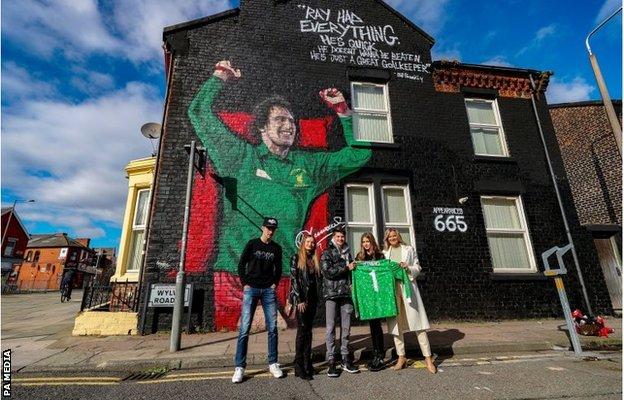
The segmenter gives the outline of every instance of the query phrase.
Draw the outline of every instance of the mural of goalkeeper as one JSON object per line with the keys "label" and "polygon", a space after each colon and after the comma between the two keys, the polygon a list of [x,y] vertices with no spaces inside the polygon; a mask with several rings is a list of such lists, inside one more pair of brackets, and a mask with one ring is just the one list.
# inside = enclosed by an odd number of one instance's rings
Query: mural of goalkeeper
{"label": "mural of goalkeeper", "polygon": [[367,163],[372,153],[369,148],[354,147],[351,112],[342,93],[334,87],[318,92],[321,99],[339,118],[347,146],[335,152],[317,151],[306,151],[291,149],[297,135],[297,124],[288,101],[280,96],[271,96],[255,106],[252,130],[261,139],[258,145],[251,144],[229,130],[212,109],[213,102],[230,81],[241,78],[241,71],[233,66],[229,60],[217,62],[213,76],[206,81],[195,96],[188,110],[188,114],[195,131],[205,148],[217,175],[222,178],[227,178],[226,191],[233,191],[235,198],[227,193],[218,222],[218,239],[212,264],[215,287],[215,319],[217,328],[230,325],[239,319],[242,294],[242,287],[237,275],[238,261],[245,245],[249,239],[258,235],[264,216],[272,216],[280,220],[280,227],[273,240],[282,246],[284,252],[283,277],[276,291],[281,310],[285,302],[289,283],[289,257],[296,252],[295,237],[304,225],[308,210],[315,198],[336,182],[359,169]]}

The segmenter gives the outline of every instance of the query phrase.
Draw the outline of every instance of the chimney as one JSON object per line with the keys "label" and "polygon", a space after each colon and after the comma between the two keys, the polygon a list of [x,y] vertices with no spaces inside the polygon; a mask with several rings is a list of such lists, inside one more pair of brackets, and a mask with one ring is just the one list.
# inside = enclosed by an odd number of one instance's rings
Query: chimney
{"label": "chimney", "polygon": [[76,238],[75,240],[82,244],[83,246],[88,247],[89,247],[90,242],[90,238]]}

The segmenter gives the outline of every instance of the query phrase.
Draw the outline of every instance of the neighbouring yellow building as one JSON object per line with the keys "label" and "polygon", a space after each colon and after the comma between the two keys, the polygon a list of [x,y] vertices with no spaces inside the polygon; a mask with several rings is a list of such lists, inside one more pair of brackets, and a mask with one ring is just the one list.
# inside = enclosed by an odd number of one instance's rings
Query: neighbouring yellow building
{"label": "neighbouring yellow building", "polygon": [[[143,256],[146,228],[148,222],[150,198],[156,162],[156,157],[149,157],[131,161],[125,168],[128,185],[128,193],[121,234],[115,274],[110,279],[111,286],[109,298],[101,305],[99,301],[86,305],[86,309],[76,317],[73,335],[116,335],[137,334],[138,318],[137,309],[140,272]],[[99,294],[89,296],[90,299],[97,298]]]}

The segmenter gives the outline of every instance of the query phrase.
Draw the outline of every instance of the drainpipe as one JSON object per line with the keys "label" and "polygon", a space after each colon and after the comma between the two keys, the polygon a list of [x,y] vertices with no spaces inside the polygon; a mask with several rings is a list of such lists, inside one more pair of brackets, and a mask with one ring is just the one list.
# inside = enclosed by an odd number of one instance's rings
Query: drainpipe
{"label": "drainpipe", "polygon": [[605,109],[620,155],[622,155],[622,138],[621,140],[622,130],[610,97],[596,57],[593,53],[589,44],[589,40],[592,35],[612,18],[620,12],[622,11],[622,7],[620,7],[593,30],[588,35],[585,42],[590,61],[601,95]]}
{"label": "drainpipe", "polygon": [[[157,157],[154,169],[154,175],[150,195],[150,204],[148,216],[146,223],[146,230],[145,241],[143,251],[143,256],[139,273],[138,281],[138,298],[140,303],[142,293],[141,289],[146,268],[147,248],[151,234],[151,217],[154,211],[155,205],[155,197],[159,164],[161,158],[162,144],[164,140],[165,126],[167,119],[171,93],[173,71],[175,66],[175,61],[173,55],[173,51],[171,51],[166,43],[163,43],[163,48],[165,60],[165,67],[167,72],[166,93],[159,142]],[[148,299],[145,299],[140,316],[140,325],[139,334],[144,335],[145,330]]]}
{"label": "drainpipe", "polygon": [[[568,241],[571,246],[571,250],[578,277],[580,283],[588,314],[591,316],[593,313],[579,263],[566,215],[553,167],[546,143],[536,104],[536,96],[539,92],[537,89],[533,76],[529,74],[532,89],[531,100],[534,113],[547,162],[550,174],[556,194]],[[541,75],[540,79],[543,79],[544,74],[551,74],[547,72]]]}

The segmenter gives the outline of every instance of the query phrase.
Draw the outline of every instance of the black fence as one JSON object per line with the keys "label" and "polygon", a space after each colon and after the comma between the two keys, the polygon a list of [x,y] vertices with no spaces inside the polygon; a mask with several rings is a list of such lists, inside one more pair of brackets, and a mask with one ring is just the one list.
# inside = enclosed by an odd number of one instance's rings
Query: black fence
{"label": "black fence", "polygon": [[135,282],[112,282],[105,285],[92,281],[91,284],[84,288],[83,296],[81,306],[81,311],[87,310],[100,311],[113,311],[136,312],[138,308],[138,284]]}

